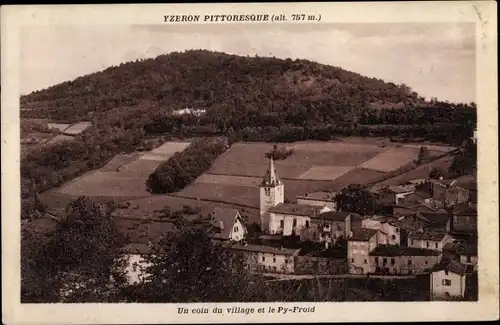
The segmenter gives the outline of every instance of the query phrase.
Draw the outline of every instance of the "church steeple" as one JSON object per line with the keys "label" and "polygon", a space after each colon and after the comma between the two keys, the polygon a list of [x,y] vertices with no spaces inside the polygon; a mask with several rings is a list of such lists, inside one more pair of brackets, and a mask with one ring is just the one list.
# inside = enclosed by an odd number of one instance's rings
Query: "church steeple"
{"label": "church steeple", "polygon": [[280,180],[275,168],[274,163],[273,157],[271,156],[270,158],[269,167],[261,183],[261,186],[265,186],[267,187],[280,185],[282,184],[281,180]]}

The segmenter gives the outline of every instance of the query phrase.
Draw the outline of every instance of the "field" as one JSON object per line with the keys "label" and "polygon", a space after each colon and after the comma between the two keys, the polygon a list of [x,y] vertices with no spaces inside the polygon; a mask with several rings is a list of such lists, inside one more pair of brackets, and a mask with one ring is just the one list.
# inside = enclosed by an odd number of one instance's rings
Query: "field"
{"label": "field", "polygon": [[[189,145],[189,142],[167,142],[160,147],[150,152],[117,155],[104,166],[100,169],[89,172],[61,186],[58,191],[63,194],[77,197],[82,195],[104,197],[130,197],[149,196],[145,184],[148,176],[156,169],[161,162],[166,160],[177,151],[181,150]],[[151,159],[152,152],[158,159]]]}
{"label": "field", "polygon": [[[269,161],[264,155],[273,148],[273,144],[265,143],[237,143],[219,157],[209,170],[184,189],[170,195],[152,195],[146,191],[145,182],[150,173],[154,171],[161,162],[166,160],[176,152],[184,150],[190,143],[170,141],[151,151],[117,155],[101,168],[87,173],[76,179],[41,195],[42,201],[49,203],[49,209],[63,213],[66,205],[79,196],[86,195],[101,203],[111,200],[130,202],[130,207],[120,210],[119,226],[137,242],[142,242],[148,238],[158,238],[162,233],[172,230],[172,224],[165,220],[154,219],[154,211],[167,206],[172,210],[179,210],[185,205],[201,208],[204,213],[212,209],[214,205],[233,207],[248,215],[251,222],[259,222],[259,185],[267,169]],[[422,165],[399,176],[394,172],[402,166],[406,167],[417,158],[420,145],[411,146],[388,143],[370,143],[334,141],[326,142],[309,141],[277,145],[281,148],[293,149],[293,154],[286,159],[275,161],[276,170],[285,186],[285,200],[294,202],[299,195],[322,190],[338,191],[350,184],[374,185],[374,187],[395,184],[408,180],[427,177],[432,167],[447,168],[451,163],[452,157],[444,157],[430,163]],[[446,152],[433,149],[432,154],[441,155]],[[385,180],[391,174],[397,176]]]}
{"label": "field", "polygon": [[360,165],[362,168],[375,170],[385,172],[389,172],[397,169],[417,159],[418,159],[419,148],[412,148],[401,147],[397,148],[392,148],[388,150],[383,152],[371,159],[367,161]]}

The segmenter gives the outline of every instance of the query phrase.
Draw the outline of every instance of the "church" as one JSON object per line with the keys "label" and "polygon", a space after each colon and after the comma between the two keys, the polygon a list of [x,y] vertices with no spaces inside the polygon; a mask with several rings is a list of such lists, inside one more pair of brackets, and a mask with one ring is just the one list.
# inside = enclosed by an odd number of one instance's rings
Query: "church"
{"label": "church", "polygon": [[284,185],[277,173],[273,159],[271,156],[268,169],[260,184],[260,218],[261,228],[264,233],[270,235],[295,236],[300,236],[301,240],[308,240],[318,242],[324,242],[327,248],[341,238],[348,239],[352,226],[351,213],[337,212],[328,204],[310,204],[284,203]]}

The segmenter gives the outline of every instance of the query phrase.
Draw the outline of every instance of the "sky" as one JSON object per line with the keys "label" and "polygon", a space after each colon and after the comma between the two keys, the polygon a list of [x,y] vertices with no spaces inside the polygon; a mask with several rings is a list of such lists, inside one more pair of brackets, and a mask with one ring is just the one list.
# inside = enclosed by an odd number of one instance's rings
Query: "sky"
{"label": "sky", "polygon": [[453,102],[470,102],[476,100],[476,52],[474,24],[454,23],[418,24],[408,23],[372,24],[255,25],[245,24],[228,26],[224,25],[165,25],[49,26],[25,27],[21,30],[20,79],[21,94],[25,94],[118,64],[140,58],[151,58],[161,54],[192,49],[205,49],[241,55],[275,56],[280,58],[305,59],[339,67],[370,77],[374,77],[398,84],[404,83],[426,98],[435,97]]}

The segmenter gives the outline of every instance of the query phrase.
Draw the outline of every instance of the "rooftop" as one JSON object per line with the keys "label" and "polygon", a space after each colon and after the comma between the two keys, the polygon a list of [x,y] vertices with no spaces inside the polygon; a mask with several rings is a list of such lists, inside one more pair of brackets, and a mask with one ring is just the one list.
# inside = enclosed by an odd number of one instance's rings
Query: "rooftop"
{"label": "rooftop", "polygon": [[250,244],[235,244],[229,247],[232,249],[245,251],[256,252],[267,253],[279,255],[286,255],[290,256],[297,255],[300,251],[300,249],[279,248],[270,246]]}
{"label": "rooftop", "polygon": [[217,231],[211,235],[213,238],[222,239],[229,239],[233,225],[234,225],[235,220],[239,215],[238,209],[228,208],[215,207],[213,210],[211,223],[213,227],[212,232]]}
{"label": "rooftop", "polygon": [[398,194],[403,193],[407,193],[413,191],[415,191],[415,185],[411,184],[412,185],[399,185],[389,186],[388,189],[391,192]]}
{"label": "rooftop", "polygon": [[394,245],[380,245],[370,252],[370,256],[438,256],[440,253],[437,251],[428,249],[411,247],[405,247]]}
{"label": "rooftop", "polygon": [[352,234],[352,235],[349,239],[349,241],[367,241],[371,239],[377,232],[377,230],[366,228],[356,228],[358,229],[353,229]]}
{"label": "rooftop", "polygon": [[460,263],[460,262],[453,260],[442,260],[442,261],[434,266],[431,270],[431,272],[435,272],[443,270],[446,270],[462,276],[466,274],[467,272],[467,266]]}
{"label": "rooftop", "polygon": [[307,193],[303,195],[297,196],[298,199],[304,199],[313,200],[324,201],[333,202],[336,194],[337,193],[325,191],[316,191],[318,192]]}
{"label": "rooftop", "polygon": [[348,212],[344,212],[328,211],[329,212],[324,212],[315,217],[318,219],[323,219],[335,221],[345,221],[345,219],[349,216],[353,214],[353,213]]}
{"label": "rooftop", "polygon": [[451,213],[457,215],[466,215],[477,216],[477,203],[471,202],[462,202],[464,203],[457,204],[451,207]]}
{"label": "rooftop", "polygon": [[290,215],[305,216],[311,216],[315,215],[319,213],[322,207],[304,205],[293,203],[281,203],[271,208],[270,207],[269,212],[274,213]]}
{"label": "rooftop", "polygon": [[477,243],[457,242],[451,242],[446,244],[443,248],[443,250],[447,250],[450,251],[455,252],[460,255],[477,256],[478,247]]}
{"label": "rooftop", "polygon": [[420,240],[441,241],[446,235],[446,233],[442,232],[421,231],[414,231],[410,233],[408,237],[413,239]]}

